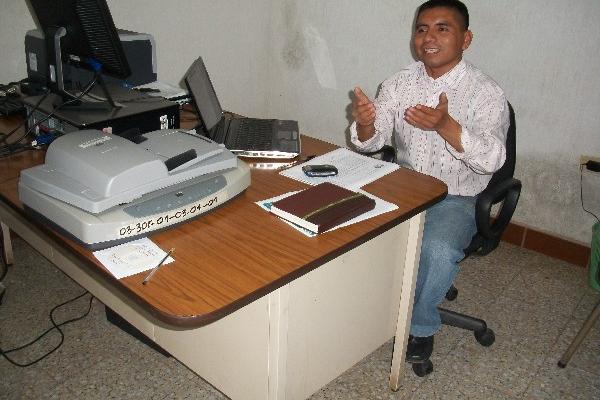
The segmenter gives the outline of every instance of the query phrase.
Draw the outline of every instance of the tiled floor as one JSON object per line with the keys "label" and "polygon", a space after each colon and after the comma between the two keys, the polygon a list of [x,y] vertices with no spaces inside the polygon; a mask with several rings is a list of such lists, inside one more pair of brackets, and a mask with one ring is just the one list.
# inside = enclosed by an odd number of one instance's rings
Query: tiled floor
{"label": "tiled floor", "polygon": [[[410,367],[405,369],[405,385],[396,393],[387,390],[387,379],[391,360],[392,342],[388,342],[314,395],[313,399],[600,399],[600,323],[596,324],[565,370],[557,368],[556,363],[600,297],[586,285],[586,270],[504,243],[493,253],[482,259],[473,258],[464,262],[456,285],[460,291],[458,299],[446,307],[480,316],[496,331],[496,344],[487,348],[478,345],[472,334],[445,326],[437,336],[433,358],[435,371],[424,379],[414,376]],[[84,319],[64,326],[64,343],[57,351],[29,368],[17,368],[0,357],[0,399],[226,399],[223,395],[174,359],[165,357],[127,335],[106,321],[102,304],[94,299],[91,313]],[[14,242],[16,262],[4,280],[7,291],[0,309],[0,348],[7,349],[26,343],[51,326],[47,315],[53,307],[80,293],[82,289],[19,239]],[[54,330],[33,346],[9,355],[22,363],[40,356],[59,342],[60,337]],[[63,321],[81,314],[88,307],[89,295],[55,313],[55,320]]]}

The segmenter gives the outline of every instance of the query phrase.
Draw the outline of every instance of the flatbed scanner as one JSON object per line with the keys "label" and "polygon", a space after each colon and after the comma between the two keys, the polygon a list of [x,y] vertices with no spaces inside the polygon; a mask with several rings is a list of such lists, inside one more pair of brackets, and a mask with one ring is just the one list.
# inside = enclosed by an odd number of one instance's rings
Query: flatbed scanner
{"label": "flatbed scanner", "polygon": [[82,130],[59,137],[48,146],[44,164],[21,171],[18,187],[19,197],[28,212],[58,228],[88,248],[100,249],[137,238],[199,216],[241,194],[250,184],[250,168],[227,149],[205,137],[180,130],[167,129],[145,133],[131,140],[96,130]]}

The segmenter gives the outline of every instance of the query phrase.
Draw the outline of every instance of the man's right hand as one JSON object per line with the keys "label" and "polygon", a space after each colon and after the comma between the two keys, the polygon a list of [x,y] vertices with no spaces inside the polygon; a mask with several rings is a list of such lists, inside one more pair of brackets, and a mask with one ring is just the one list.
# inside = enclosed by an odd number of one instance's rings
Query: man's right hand
{"label": "man's right hand", "polygon": [[373,136],[375,132],[375,128],[374,125],[376,112],[374,103],[365,95],[359,87],[354,87],[354,97],[352,103],[352,113],[357,125],[358,138],[361,142],[367,140]]}

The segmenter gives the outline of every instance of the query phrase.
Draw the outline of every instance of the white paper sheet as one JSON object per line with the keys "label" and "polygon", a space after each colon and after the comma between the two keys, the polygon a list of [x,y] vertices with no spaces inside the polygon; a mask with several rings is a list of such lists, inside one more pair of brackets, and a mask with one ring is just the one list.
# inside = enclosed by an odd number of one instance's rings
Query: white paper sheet
{"label": "white paper sheet", "polygon": [[177,86],[172,85],[164,82],[159,81],[155,81],[149,83],[137,86],[136,89],[151,89],[158,90],[155,92],[146,92],[148,95],[156,97],[162,97],[173,100],[180,99],[185,97],[189,97],[188,91]]}
{"label": "white paper sheet", "polygon": [[[314,185],[324,182],[330,182],[342,187],[355,190],[384,176],[398,169],[400,165],[393,163],[387,162],[370,157],[362,155],[345,148],[339,148],[333,151],[314,158],[302,164],[300,164],[280,172],[281,175],[312,185]],[[338,170],[338,175],[329,177],[309,177],[304,174],[302,170],[302,165],[317,165],[320,164],[330,164],[336,166]]]}
{"label": "white paper sheet", "polygon": [[[168,254],[147,238],[143,238],[105,249],[93,252],[95,257],[118,279],[119,279],[145,271],[153,269]],[[174,261],[173,257],[168,257],[163,264],[168,264]]]}

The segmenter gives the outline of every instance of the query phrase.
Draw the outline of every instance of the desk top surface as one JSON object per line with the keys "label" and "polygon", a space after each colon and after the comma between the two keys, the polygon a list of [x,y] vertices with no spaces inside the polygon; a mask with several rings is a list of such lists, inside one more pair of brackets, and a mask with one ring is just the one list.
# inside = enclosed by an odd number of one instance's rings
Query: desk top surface
{"label": "desk top surface", "polygon": [[[147,272],[117,280],[95,259],[92,252],[45,226],[36,223],[37,227],[59,246],[75,254],[87,271],[115,291],[119,291],[159,321],[168,325],[188,328],[199,327],[219,319],[316,268],[321,265],[412,217],[443,198],[447,189],[441,181],[407,169],[402,168],[364,187],[367,191],[400,207],[396,210],[310,239],[259,207],[254,202],[308,186],[282,176],[277,171],[252,168],[251,173],[252,184],[244,193],[221,207],[193,220],[150,236],[153,241],[163,249],[176,248],[175,261],[155,274],[150,285],[141,285]],[[17,188],[19,170],[44,162],[44,151],[30,150],[0,160],[0,200],[27,218],[18,197]],[[318,155],[333,150],[337,146],[303,135],[301,159],[309,155]]]}

